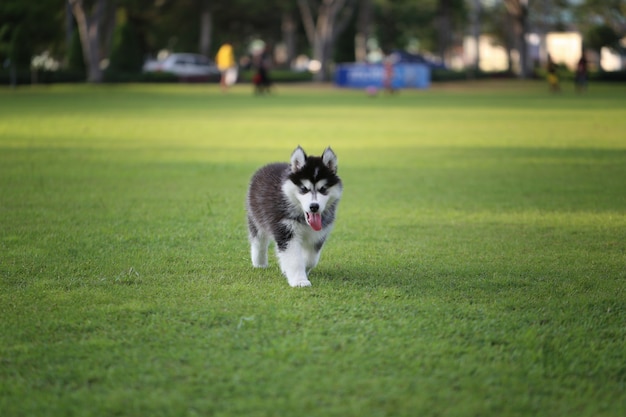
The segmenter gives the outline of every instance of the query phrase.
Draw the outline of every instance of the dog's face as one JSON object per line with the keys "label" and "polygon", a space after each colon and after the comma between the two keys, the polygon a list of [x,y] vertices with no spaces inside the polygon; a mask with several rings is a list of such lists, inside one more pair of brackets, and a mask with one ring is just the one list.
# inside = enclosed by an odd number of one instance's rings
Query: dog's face
{"label": "dog's face", "polygon": [[289,180],[285,185],[285,192],[293,203],[300,206],[307,222],[311,228],[317,231],[321,230],[323,226],[322,221],[326,208],[329,207],[341,197],[342,187],[341,181],[337,175],[337,157],[330,148],[326,148],[321,157],[307,156],[302,148],[298,146],[292,154],[290,163],[291,169]]}

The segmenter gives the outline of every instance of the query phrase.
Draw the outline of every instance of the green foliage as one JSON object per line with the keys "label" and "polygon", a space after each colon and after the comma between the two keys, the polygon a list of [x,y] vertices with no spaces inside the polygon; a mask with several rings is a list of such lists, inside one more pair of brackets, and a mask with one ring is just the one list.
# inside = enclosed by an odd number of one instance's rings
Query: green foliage
{"label": "green foliage", "polygon": [[143,53],[140,47],[137,36],[131,21],[128,21],[117,26],[114,34],[109,66],[106,72],[131,74],[136,73],[140,73],[143,65]]}
{"label": "green foliage", "polygon": [[31,46],[28,43],[28,35],[24,26],[18,23],[10,32],[10,39],[8,40],[7,55],[8,60],[19,69],[29,69],[30,67],[33,50]]}
{"label": "green foliage", "polygon": [[626,15],[626,2],[623,0],[584,0],[578,3],[574,8],[575,13],[581,27],[587,26],[587,29],[595,27],[606,26],[611,28],[615,31],[624,35],[624,27],[623,23]]}
{"label": "green foliage", "polygon": [[357,13],[353,13],[347,26],[335,42],[333,50],[333,61],[338,63],[349,62],[355,62],[355,43],[356,29]]}
{"label": "green foliage", "polygon": [[593,50],[598,51],[603,47],[609,47],[614,48],[618,46],[620,37],[610,26],[604,25],[596,25],[591,27],[585,35],[585,45]]}
{"label": "green foliage", "polygon": [[435,38],[435,30],[430,23],[434,21],[437,7],[435,0],[417,2],[406,0],[382,0],[375,2],[375,35],[378,39],[381,47],[384,51],[388,51],[406,46],[408,39],[412,37],[419,39],[420,45],[427,49],[436,45]]}
{"label": "green foliage", "polygon": [[63,14],[59,11],[63,11],[63,0],[42,1],[3,0],[0,3],[0,63],[9,57],[21,69],[28,69],[33,55],[47,49],[52,49],[58,46],[62,41],[63,32],[58,28],[62,28]]}
{"label": "green foliage", "polygon": [[86,66],[83,53],[80,37],[78,30],[74,30],[71,41],[70,48],[68,52],[68,70],[74,71],[86,74]]}
{"label": "green foliage", "polygon": [[[284,10],[294,9],[295,5],[293,1],[279,0],[266,1],[248,0],[210,1],[206,2],[194,0],[178,0],[174,2],[153,2],[148,9],[145,6],[130,8],[129,12],[133,17],[148,19],[153,19],[153,24],[144,26],[143,31],[149,52],[156,54],[160,49],[167,48],[177,52],[198,52],[199,23],[203,5],[207,7],[213,18],[212,45],[211,55],[214,55],[221,44],[226,41],[233,42],[237,51],[242,51],[251,39],[260,38],[273,45],[282,40],[281,29],[281,17]],[[181,21],[183,26],[185,30],[181,30]]]}
{"label": "green foliage", "polygon": [[[312,73],[306,71],[300,72],[296,72],[289,70],[280,70],[272,70],[269,72],[272,82],[279,83],[306,82],[310,82],[312,79]],[[239,82],[247,83],[251,82],[255,72],[254,70],[245,70],[239,72]]]}
{"label": "green foliage", "polygon": [[593,80],[609,82],[615,82],[626,83],[626,71],[613,71],[609,72],[605,71],[600,71],[591,75]]}
{"label": "green foliage", "polygon": [[146,73],[142,73],[139,78],[134,81],[139,81],[151,83],[166,83],[179,82],[179,78],[175,75],[170,73],[162,72],[150,72]]}
{"label": "green foliage", "polygon": [[433,69],[431,72],[431,81],[435,83],[441,82],[460,81],[468,81],[480,79],[508,79],[515,78],[515,75],[509,72],[505,71],[488,72],[468,70],[461,71],[442,69]]}
{"label": "green foliage", "polygon": [[[0,409],[5,416],[242,416],[540,416],[618,417],[626,408],[626,301],[626,149],[625,86],[591,84],[587,94],[578,95],[564,83],[561,95],[550,95],[544,83],[518,82],[440,84],[427,91],[408,91],[372,98],[359,91],[278,85],[274,94],[256,98],[247,84],[222,94],[218,85],[51,86],[0,91],[0,213]],[[267,162],[285,160],[298,143],[314,155],[330,144],[337,153],[345,189],[337,224],[307,289],[289,289],[274,258],[266,270],[253,270],[249,261],[244,205],[247,183],[254,170]]]}

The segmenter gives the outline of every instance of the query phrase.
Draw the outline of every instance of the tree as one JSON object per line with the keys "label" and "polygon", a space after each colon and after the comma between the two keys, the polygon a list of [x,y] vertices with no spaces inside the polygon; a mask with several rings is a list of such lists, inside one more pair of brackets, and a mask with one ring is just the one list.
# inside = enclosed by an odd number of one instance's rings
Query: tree
{"label": "tree", "polygon": [[122,8],[118,10],[117,21],[113,38],[107,71],[108,73],[123,74],[127,74],[140,73],[142,68],[143,60],[142,52],[139,45],[136,32],[132,22],[128,18],[126,10]]}
{"label": "tree", "polygon": [[482,7],[481,0],[471,0],[471,35],[474,41],[475,47],[476,48],[473,66],[473,70],[475,75],[480,72],[480,43],[481,25],[481,21]]}
{"label": "tree", "polygon": [[68,48],[67,55],[67,68],[71,71],[83,74],[86,74],[86,68],[79,34],[75,30],[71,37]]}
{"label": "tree", "polygon": [[[620,37],[611,26],[604,24],[591,26],[585,33],[584,40],[585,46],[599,54],[604,46],[615,50],[619,49],[619,43]],[[601,67],[601,61],[597,63]]]}
{"label": "tree", "polygon": [[210,0],[201,0],[200,23],[199,48],[199,53],[206,56],[209,56],[212,37],[213,21],[213,16],[212,11],[210,5]]}
{"label": "tree", "polygon": [[32,1],[28,2],[23,0],[1,0],[0,5],[0,63],[9,65],[13,83],[17,82],[17,74],[25,72],[30,69],[32,57],[45,51],[55,52],[63,47],[63,32],[59,30],[62,26],[63,19],[62,6],[65,0]]}
{"label": "tree", "polygon": [[320,63],[320,69],[315,75],[314,79],[317,81],[327,80],[329,75],[329,64],[334,44],[337,38],[343,31],[349,22],[354,10],[356,0],[297,0],[306,34],[312,49],[312,58]]}
{"label": "tree", "polygon": [[623,36],[626,34],[626,0],[585,0],[578,8],[577,13],[580,20],[587,23],[591,26],[601,24],[611,27],[616,34]]}
{"label": "tree", "polygon": [[[495,1],[483,2],[482,26],[484,33],[489,33],[498,44],[506,49],[508,60],[508,73],[517,72],[519,77],[528,77],[533,65],[540,62],[531,62],[528,54],[527,35],[530,29],[538,35],[539,61],[545,63],[547,57],[546,34],[551,31],[562,31],[574,23],[571,19],[572,13],[572,7],[567,0],[544,0],[540,1],[510,0],[497,0]],[[513,51],[518,51],[518,61],[519,67],[515,69]]]}
{"label": "tree", "polygon": [[616,50],[622,49],[618,41],[626,35],[626,0],[586,0],[577,8],[576,13],[583,29],[585,46],[592,50],[599,52],[604,46]]}
{"label": "tree", "polygon": [[483,4],[483,10],[482,29],[483,33],[489,34],[495,43],[502,47],[506,50],[507,58],[507,72],[513,73],[513,58],[512,53],[515,48],[515,44],[514,35],[512,29],[512,21],[511,17],[502,1],[498,1],[488,5]]}
{"label": "tree", "polygon": [[[282,36],[281,25],[283,17],[284,5],[295,9],[295,3],[291,0],[232,0],[228,1],[204,0],[162,0],[158,2],[153,1],[141,8],[137,7],[128,10],[132,16],[141,16],[143,27],[137,29],[140,35],[145,41],[145,51],[154,54],[163,49],[178,52],[197,52],[211,58],[224,41],[232,42],[237,56],[245,51],[245,45],[253,39],[261,38],[271,45],[280,41]],[[181,29],[181,22],[185,22],[184,29]]]}
{"label": "tree", "polygon": [[285,60],[287,64],[291,64],[294,60],[296,56],[297,32],[297,22],[295,17],[293,11],[289,9],[285,9],[282,13],[281,29],[282,31],[282,39],[285,46],[286,58]]}
{"label": "tree", "polygon": [[452,21],[451,0],[438,0],[437,12],[435,22],[436,31],[438,35],[437,44],[437,54],[442,62],[446,62],[446,54],[451,44],[452,26]]}
{"label": "tree", "polygon": [[101,39],[101,35],[106,16],[106,10],[108,6],[108,0],[94,0],[85,5],[85,0],[68,0],[76,19],[81,41],[85,63],[87,70],[87,79],[89,82],[98,83],[102,81],[103,73],[100,67],[101,56],[100,51]]}
{"label": "tree", "polygon": [[527,78],[528,74],[528,51],[526,39],[526,35],[528,31],[528,0],[503,0],[508,13],[512,21],[512,27],[515,41],[519,55],[519,62],[520,66],[519,71],[519,77],[523,79]]}
{"label": "tree", "polygon": [[298,12],[297,6],[290,0],[279,0],[277,5],[281,12],[281,21],[282,41],[285,46],[286,57],[286,62],[288,65],[292,64],[296,57],[298,45],[298,31],[299,27],[297,18]]}
{"label": "tree", "polygon": [[437,47],[437,33],[436,22],[437,0],[422,0],[418,2],[411,0],[375,0],[374,23],[376,36],[383,50],[388,51],[398,48],[403,48],[411,41],[418,41],[420,49],[433,50]]}
{"label": "tree", "polygon": [[372,33],[373,19],[373,9],[372,0],[361,0],[359,6],[358,15],[356,25],[356,32],[354,41],[355,43],[355,60],[358,62],[364,62],[367,57],[367,42]]}

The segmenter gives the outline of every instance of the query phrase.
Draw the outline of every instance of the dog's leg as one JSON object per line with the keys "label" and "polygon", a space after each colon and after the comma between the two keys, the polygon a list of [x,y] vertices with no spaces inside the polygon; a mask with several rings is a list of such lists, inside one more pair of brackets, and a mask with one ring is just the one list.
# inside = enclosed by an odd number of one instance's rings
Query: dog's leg
{"label": "dog's leg", "polygon": [[268,256],[269,238],[266,236],[258,233],[255,237],[250,237],[251,249],[251,255],[252,263],[254,267],[260,267],[264,268],[268,266]]}
{"label": "dog's leg", "polygon": [[307,259],[306,263],[306,267],[307,273],[311,270],[318,264],[321,252],[322,251],[316,250],[308,250],[307,253],[306,259]]}
{"label": "dog's leg", "polygon": [[323,246],[325,241],[325,237],[324,237],[313,245],[313,246],[305,250],[306,254],[306,261],[307,275],[318,263],[320,258],[321,252]]}
{"label": "dog's leg", "polygon": [[268,236],[260,231],[258,229],[249,216],[248,220],[249,230],[249,239],[251,247],[251,259],[254,267],[268,267],[268,256],[269,236]]}
{"label": "dog's leg", "polygon": [[258,235],[250,238],[251,248],[251,255],[252,263],[254,267],[260,267],[264,268],[268,266],[268,255],[269,237],[261,235]]}
{"label": "dog's leg", "polygon": [[298,242],[293,241],[284,249],[278,249],[278,256],[281,269],[283,273],[286,277],[290,286],[295,287],[306,287],[311,285],[311,282],[308,280],[306,272],[306,260],[302,248]]}

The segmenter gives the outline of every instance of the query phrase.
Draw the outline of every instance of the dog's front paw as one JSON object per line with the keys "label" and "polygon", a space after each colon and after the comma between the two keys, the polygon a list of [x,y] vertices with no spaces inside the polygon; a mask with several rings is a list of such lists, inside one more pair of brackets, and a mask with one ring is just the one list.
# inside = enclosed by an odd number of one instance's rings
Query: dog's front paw
{"label": "dog's front paw", "polygon": [[292,287],[307,287],[311,286],[311,282],[310,281],[305,279],[306,280],[302,280],[294,282],[289,282],[289,285]]}

